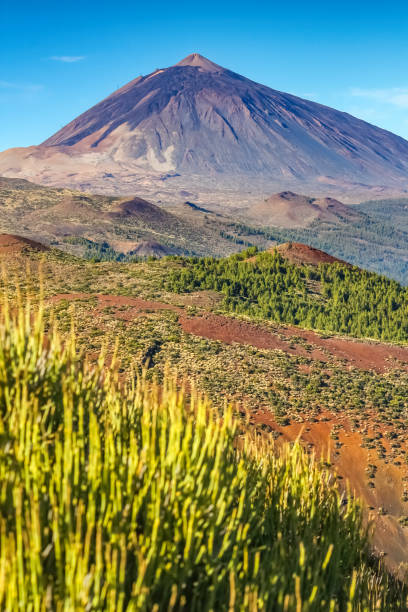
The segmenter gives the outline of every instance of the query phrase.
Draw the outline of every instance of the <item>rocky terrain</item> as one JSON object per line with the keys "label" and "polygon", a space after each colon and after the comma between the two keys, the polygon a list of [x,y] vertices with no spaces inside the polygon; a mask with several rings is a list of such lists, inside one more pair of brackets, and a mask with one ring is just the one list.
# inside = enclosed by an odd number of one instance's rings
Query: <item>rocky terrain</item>
{"label": "rocky terrain", "polygon": [[49,248],[42,244],[27,238],[21,236],[8,234],[0,234],[0,253],[9,255],[18,254],[28,250],[41,251],[45,251]]}
{"label": "rocky terrain", "polygon": [[0,208],[4,213],[0,221],[0,229],[3,233],[12,234],[17,230],[28,239],[40,241],[45,244],[57,247],[77,255],[109,259],[119,258],[125,255],[131,257],[161,256],[172,254],[213,255],[226,255],[252,243],[264,248],[275,242],[263,235],[247,235],[249,230],[238,223],[235,227],[232,219],[181,203],[175,207],[157,205],[135,196],[123,197],[112,197],[79,192],[64,188],[49,188],[19,179],[0,178]]}

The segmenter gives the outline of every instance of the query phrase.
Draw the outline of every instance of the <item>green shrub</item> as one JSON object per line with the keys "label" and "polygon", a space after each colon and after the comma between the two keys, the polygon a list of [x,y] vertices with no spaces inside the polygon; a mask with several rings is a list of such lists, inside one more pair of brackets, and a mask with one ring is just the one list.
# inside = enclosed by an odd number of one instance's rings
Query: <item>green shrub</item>
{"label": "green shrub", "polygon": [[6,314],[0,329],[0,609],[10,611],[135,610],[240,610],[303,611],[388,610],[405,609],[405,594],[369,556],[360,506],[350,498],[347,503],[332,484],[329,472],[318,468],[296,445],[276,454],[266,440],[255,443],[248,434],[241,438],[229,409],[220,421],[205,400],[193,395],[188,401],[168,377],[160,389],[139,378],[131,388],[120,387],[114,368],[99,366],[93,370],[76,354],[74,337],[63,345],[55,331],[44,334],[42,313],[20,312],[14,318]]}

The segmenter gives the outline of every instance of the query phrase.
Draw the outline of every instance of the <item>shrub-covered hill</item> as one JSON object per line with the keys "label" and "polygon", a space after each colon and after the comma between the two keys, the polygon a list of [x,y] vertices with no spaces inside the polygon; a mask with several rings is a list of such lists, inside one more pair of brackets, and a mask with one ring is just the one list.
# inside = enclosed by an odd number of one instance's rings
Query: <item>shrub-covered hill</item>
{"label": "shrub-covered hill", "polygon": [[267,441],[256,443],[232,418],[228,410],[220,421],[205,401],[195,396],[189,401],[166,380],[161,391],[140,379],[135,387],[120,387],[113,367],[105,370],[101,364],[93,370],[77,356],[73,339],[64,345],[51,329],[45,338],[42,316],[20,311],[12,320],[6,315],[0,327],[0,606],[2,610],[108,610],[112,611],[167,610],[258,610],[283,611],[406,610],[407,589],[391,579],[369,554],[360,506],[350,498],[345,502],[327,473],[297,447],[284,447],[279,456]]}
{"label": "shrub-covered hill", "polygon": [[57,320],[59,329],[68,337],[74,318],[77,345],[92,363],[96,362],[102,349],[106,350],[108,359],[116,351],[121,380],[131,381],[135,371],[147,366],[146,378],[162,380],[168,367],[208,396],[219,411],[229,400],[248,407],[251,428],[257,435],[265,433],[276,440],[295,440],[300,436],[308,452],[325,453],[330,446],[331,469],[351,485],[370,508],[370,517],[376,525],[372,543],[379,554],[384,554],[387,566],[403,574],[408,552],[408,496],[407,431],[408,347],[318,333],[270,321],[251,321],[249,316],[221,313],[223,294],[212,291],[201,291],[180,295],[164,290],[170,271],[180,268],[180,261],[169,259],[130,263],[84,261],[53,249],[43,252],[25,251],[20,255],[2,256],[9,280],[0,279],[13,304],[18,300],[18,288],[37,302],[42,280],[46,321]]}
{"label": "shrub-covered hill", "polygon": [[408,341],[408,290],[395,281],[382,276],[340,263],[324,264],[317,266],[291,264],[279,251],[260,253],[255,259],[256,249],[250,249],[242,253],[224,259],[206,258],[178,258],[179,267],[171,272],[167,285],[170,291],[187,292],[203,289],[211,289],[224,293],[224,306],[229,310],[259,318],[273,320],[321,330],[349,334],[355,337],[367,337],[390,341]]}
{"label": "shrub-covered hill", "polygon": [[[398,207],[387,201],[381,208],[381,216],[377,215],[378,205],[361,205],[358,215],[355,207],[334,219],[316,219],[307,227],[266,227],[266,217],[262,214],[254,226],[241,209],[240,216],[228,205],[230,192],[226,193],[220,206],[201,206],[197,203],[177,201],[170,204],[160,187],[161,201],[157,192],[150,203],[138,197],[121,198],[77,192],[68,189],[46,187],[20,179],[0,177],[0,204],[3,214],[0,219],[0,232],[11,234],[20,233],[27,237],[58,248],[75,255],[100,261],[127,261],[151,255],[162,256],[167,253],[206,256],[227,256],[252,245],[262,249],[288,241],[305,243],[358,266],[386,275],[408,285],[408,239],[403,202]],[[185,196],[179,193],[177,199]]]}

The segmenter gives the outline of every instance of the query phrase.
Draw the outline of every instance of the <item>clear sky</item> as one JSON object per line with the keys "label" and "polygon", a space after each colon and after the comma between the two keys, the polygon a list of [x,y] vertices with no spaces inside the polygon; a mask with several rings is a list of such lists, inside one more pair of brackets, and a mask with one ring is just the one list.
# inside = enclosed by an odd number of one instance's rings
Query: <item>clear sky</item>
{"label": "clear sky", "polygon": [[10,147],[38,144],[76,116],[133,78],[173,64],[193,52],[198,52],[215,62],[266,85],[338,108],[408,138],[408,3],[399,0],[387,1],[346,0],[342,2],[282,0],[266,2],[231,0],[176,2],[126,0],[90,2],[86,0],[52,1],[3,0],[0,15],[0,150]]}

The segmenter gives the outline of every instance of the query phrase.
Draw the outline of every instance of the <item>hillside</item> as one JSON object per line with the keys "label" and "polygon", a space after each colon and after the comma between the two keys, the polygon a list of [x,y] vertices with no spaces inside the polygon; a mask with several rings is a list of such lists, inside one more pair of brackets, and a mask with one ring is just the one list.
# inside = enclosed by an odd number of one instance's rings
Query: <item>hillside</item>
{"label": "hillside", "polygon": [[[260,253],[253,262],[253,249],[226,259],[202,258],[180,259],[180,267],[169,276],[168,287],[173,291],[181,292],[203,290],[214,290],[224,294],[224,305],[228,310],[257,318],[268,319],[309,328],[350,334],[356,337],[367,337],[393,341],[408,341],[408,289],[401,287],[397,282],[351,266],[325,254],[320,254],[321,264],[316,268],[314,260],[313,266],[292,264],[286,255],[290,248],[286,245],[283,249]],[[317,253],[301,245],[302,250],[316,257]]]}
{"label": "hillside", "polygon": [[271,196],[263,201],[257,203],[245,210],[245,217],[249,220],[265,226],[275,226],[290,229],[307,227],[314,223],[334,223],[347,221],[351,223],[362,220],[363,215],[359,214],[356,209],[331,198],[313,198],[286,191]]}
{"label": "hillside", "polygon": [[408,283],[408,227],[405,216],[404,200],[387,200],[351,206],[330,198],[317,199],[291,192],[281,192],[255,204],[234,209],[234,214],[244,224],[249,224],[265,236],[273,239],[277,243],[288,241],[304,243],[329,253],[334,256],[375,272],[384,274],[406,284]]}
{"label": "hillside", "polygon": [[[38,271],[41,264],[47,319],[52,311],[61,332],[69,334],[74,313],[77,349],[86,351],[89,362],[95,364],[104,345],[108,360],[116,349],[120,381],[125,381],[144,366],[148,380],[161,379],[168,368],[209,396],[216,407],[221,410],[227,400],[233,400],[256,436],[292,441],[300,434],[306,451],[330,456],[330,465],[341,483],[350,481],[352,488],[367,504],[367,509],[376,526],[373,543],[376,553],[385,555],[386,563],[395,570],[408,561],[408,532],[406,526],[408,512],[406,419],[408,388],[408,362],[406,306],[406,290],[394,282],[341,264],[292,265],[279,254],[258,254],[256,264],[243,261],[254,255],[253,251],[224,260],[171,257],[156,261],[121,263],[110,261],[94,263],[51,250],[44,253],[29,250],[18,255],[2,254],[10,278],[9,293],[13,298],[16,285],[36,296],[40,283]],[[272,300],[273,308],[263,287],[268,287],[288,299]],[[290,322],[294,313],[303,317],[297,326]],[[374,338],[400,338],[400,345]],[[213,288],[203,288],[204,277]],[[317,332],[313,327],[325,328],[324,332]]]}
{"label": "hillside", "polygon": [[[168,254],[182,254],[224,256],[253,245],[263,250],[287,241],[304,243],[359,266],[394,278],[408,285],[408,234],[398,216],[395,225],[390,214],[385,219],[370,215],[369,211],[358,211],[341,203],[336,203],[337,214],[334,220],[318,219],[310,222],[307,227],[288,228],[273,226],[267,227],[260,216],[249,223],[242,209],[230,209],[230,214],[221,213],[216,205],[208,209],[193,202],[180,200],[175,204],[164,201],[154,204],[136,196],[119,198],[76,192],[68,189],[43,187],[23,180],[0,178],[0,205],[5,212],[0,221],[0,232],[12,234],[16,233],[77,255],[106,260],[122,260],[134,257],[161,256]],[[284,206],[291,208],[294,200],[308,203],[314,199],[287,193]]]}
{"label": "hillside", "polygon": [[393,199],[384,199],[372,200],[353,206],[356,211],[368,214],[373,218],[383,223],[389,223],[390,219],[394,225],[404,231],[408,231],[408,198],[397,198]]}
{"label": "hillside", "polygon": [[[252,427],[236,420],[229,407],[220,416],[204,398],[176,391],[176,381],[166,375],[160,387],[141,377],[128,387],[119,382],[117,366],[104,364],[100,358],[96,367],[77,354],[73,332],[65,343],[55,328],[46,334],[42,310],[21,307],[0,321],[0,370],[3,382],[0,403],[3,430],[0,451],[1,489],[4,501],[0,506],[2,528],[0,600],[1,609],[83,609],[90,606],[113,612],[181,608],[205,612],[228,609],[294,611],[305,601],[310,612],[324,609],[329,601],[332,612],[341,612],[356,606],[369,612],[406,609],[408,588],[386,571],[381,562],[371,556],[360,502],[342,496],[328,468],[306,454],[298,444],[281,446],[278,454],[271,438],[253,437]],[[31,367],[41,359],[41,369]]]}
{"label": "hillside", "polygon": [[299,243],[288,242],[277,246],[276,248],[280,255],[291,263],[301,265],[309,265],[332,264],[336,263],[348,266],[351,265],[346,262],[315,248]]}
{"label": "hillside", "polygon": [[[311,246],[300,243],[292,242],[288,242],[272,247],[265,252],[274,254],[276,251],[280,256],[291,264],[319,266],[321,264],[331,264],[338,263],[347,266],[351,266],[348,263]],[[245,260],[247,262],[258,263],[259,254],[255,254]]]}
{"label": "hillside", "polygon": [[139,76],[76,118],[38,146],[9,150],[0,154],[0,175],[27,178],[44,184],[62,186],[95,192],[124,195],[132,192],[151,199],[165,193],[173,201],[185,190],[198,194],[202,202],[223,201],[228,193],[229,202],[250,199],[253,203],[264,193],[286,189],[296,191],[300,188],[313,195],[337,197],[342,195],[351,202],[354,198],[405,194],[408,168],[408,142],[402,138],[345,113],[262,85],[222,67],[195,53],[171,67],[158,69],[146,76]]}
{"label": "hillside", "polygon": [[171,211],[168,206],[153,204],[139,197],[117,198],[78,192],[62,188],[57,189],[40,186],[23,180],[2,178],[0,182],[0,205],[6,213],[0,219],[0,232],[21,234],[31,239],[66,250],[74,254],[106,259],[120,259],[124,257],[153,255],[162,256],[166,254],[225,255],[235,252],[240,245],[256,244],[263,247],[271,245],[272,241],[262,236],[248,237],[229,228],[230,220],[186,206],[173,207]]}
{"label": "hillside", "polygon": [[[346,266],[350,266],[350,264],[321,250],[299,242],[284,242],[284,243],[270,248],[265,252],[274,254],[276,252],[287,261],[292,264],[295,264],[301,266],[305,265],[312,266],[318,266],[321,264],[331,264],[338,263]],[[258,263],[258,253],[245,260],[254,263]]]}
{"label": "hillside", "polygon": [[46,251],[47,247],[42,244],[37,242],[20,236],[8,234],[0,234],[0,254],[15,254],[23,252],[27,250],[42,251]]}

